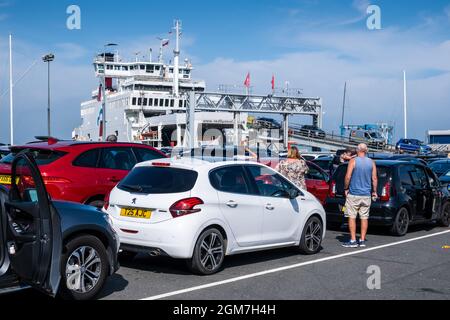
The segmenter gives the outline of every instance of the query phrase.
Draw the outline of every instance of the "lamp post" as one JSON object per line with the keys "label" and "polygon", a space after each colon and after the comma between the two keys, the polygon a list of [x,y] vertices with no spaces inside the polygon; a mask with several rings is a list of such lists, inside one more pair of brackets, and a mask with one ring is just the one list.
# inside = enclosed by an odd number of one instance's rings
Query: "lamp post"
{"label": "lamp post", "polygon": [[118,46],[114,43],[104,44],[104,52],[103,56],[104,60],[103,79],[103,84],[102,88],[103,92],[102,91],[103,100],[102,107],[103,111],[102,116],[103,133],[102,140],[105,141],[107,140],[107,134],[106,129],[107,131],[106,114],[107,101],[106,92],[106,72],[107,68],[106,63],[106,51],[108,47]]}
{"label": "lamp post", "polygon": [[47,63],[48,67],[48,98],[47,115],[48,135],[49,138],[51,135],[51,95],[50,76],[50,64],[55,58],[54,54],[49,54],[45,55],[42,59],[43,59],[43,62]]}

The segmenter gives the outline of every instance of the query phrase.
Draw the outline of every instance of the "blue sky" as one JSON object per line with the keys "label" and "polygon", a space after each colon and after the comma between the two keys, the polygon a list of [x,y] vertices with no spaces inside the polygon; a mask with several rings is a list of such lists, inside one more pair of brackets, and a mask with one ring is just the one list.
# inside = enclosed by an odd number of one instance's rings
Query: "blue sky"
{"label": "blue sky", "polygon": [[[394,121],[399,137],[403,131],[402,118],[402,69],[409,71],[410,133],[423,140],[426,129],[449,129],[450,85],[450,1],[436,0],[397,1],[339,0],[297,0],[159,1],[104,1],[0,0],[0,96],[7,88],[7,36],[10,31],[14,34],[15,79],[46,52],[54,52],[57,57],[54,67],[54,119],[55,135],[66,138],[70,137],[72,129],[80,124],[79,105],[96,86],[91,64],[93,55],[101,49],[104,43],[113,42],[120,44],[121,54],[131,58],[134,51],[147,52],[148,48],[157,49],[157,36],[166,36],[175,18],[183,20],[183,55],[192,58],[196,67],[195,77],[205,79],[210,89],[214,90],[219,84],[242,84],[247,72],[251,72],[254,90],[260,93],[269,92],[271,75],[275,73],[278,83],[290,82],[292,86],[302,88],[306,95],[323,97],[325,108],[325,127],[327,131],[338,130],[343,87],[345,80],[349,82],[348,122],[359,123]],[[18,143],[26,142],[36,135],[45,134],[46,77],[45,66],[39,61],[15,88],[16,135]],[[382,30],[369,31],[366,26],[367,15],[365,11],[369,4],[379,5],[382,13]],[[71,31],[66,28],[66,8],[72,4],[80,5],[82,30]],[[0,99],[0,141],[7,141],[9,131],[7,98]]]}

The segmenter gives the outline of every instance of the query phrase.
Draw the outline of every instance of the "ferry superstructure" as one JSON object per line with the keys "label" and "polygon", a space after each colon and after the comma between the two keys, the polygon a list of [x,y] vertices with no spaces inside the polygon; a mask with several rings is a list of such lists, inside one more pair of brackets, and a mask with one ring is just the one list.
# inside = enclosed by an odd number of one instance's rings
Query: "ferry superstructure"
{"label": "ferry superstructure", "polygon": [[[117,135],[119,141],[142,142],[142,129],[148,126],[148,119],[156,116],[167,115],[179,112],[185,112],[188,98],[188,92],[204,92],[207,84],[203,81],[192,80],[193,65],[186,59],[182,65],[179,61],[180,53],[179,44],[181,29],[181,23],[176,20],[174,29],[176,40],[173,64],[166,64],[162,57],[162,48],[167,44],[167,40],[161,40],[160,55],[158,61],[152,61],[151,55],[147,61],[136,60],[131,62],[123,62],[118,54],[106,52],[97,55],[94,60],[95,75],[99,80],[99,89],[94,90],[90,100],[81,103],[81,113],[82,125],[73,131],[73,138],[78,140],[93,141],[99,141],[110,135]],[[103,120],[106,120],[106,132],[103,132]]]}

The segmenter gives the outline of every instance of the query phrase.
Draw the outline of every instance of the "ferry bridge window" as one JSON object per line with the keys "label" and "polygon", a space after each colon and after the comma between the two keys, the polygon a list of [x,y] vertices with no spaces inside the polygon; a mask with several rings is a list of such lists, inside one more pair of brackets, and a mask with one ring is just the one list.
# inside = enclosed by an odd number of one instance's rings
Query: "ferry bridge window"
{"label": "ferry bridge window", "polygon": [[183,106],[183,101],[181,100],[179,100],[179,107],[182,108]]}
{"label": "ferry bridge window", "polygon": [[143,100],[143,105],[146,106],[148,105],[148,100],[149,99],[145,98]]}
{"label": "ferry bridge window", "polygon": [[142,106],[142,98],[139,98],[138,101],[138,105],[141,106]]}
{"label": "ferry bridge window", "polygon": [[145,65],[140,65],[140,70],[145,70]]}
{"label": "ferry bridge window", "polygon": [[167,98],[165,101],[165,107],[169,107],[169,101]]}
{"label": "ferry bridge window", "polygon": [[137,100],[138,99],[134,98],[132,100],[132,105],[136,105]]}
{"label": "ferry bridge window", "polygon": [[159,99],[159,106],[164,106],[164,100],[163,99]]}
{"label": "ferry bridge window", "polygon": [[114,66],[114,70],[119,71],[120,71],[120,66]]}
{"label": "ferry bridge window", "polygon": [[122,66],[122,70],[124,71],[128,71],[128,67],[126,66]]}
{"label": "ferry bridge window", "polygon": [[153,106],[153,99],[151,98],[150,97],[148,105],[151,106]]}
{"label": "ferry bridge window", "polygon": [[170,107],[174,108],[172,107],[174,107],[174,102],[176,101],[172,100],[170,102]]}

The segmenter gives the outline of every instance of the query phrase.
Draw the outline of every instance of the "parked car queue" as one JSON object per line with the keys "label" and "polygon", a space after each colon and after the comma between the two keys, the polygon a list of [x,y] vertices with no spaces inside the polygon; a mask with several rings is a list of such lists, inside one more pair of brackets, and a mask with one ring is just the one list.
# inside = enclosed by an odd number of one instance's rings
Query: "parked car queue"
{"label": "parked car queue", "polygon": [[[108,276],[117,269],[117,252],[120,246],[130,257],[139,252],[185,259],[192,272],[207,275],[221,271],[225,256],[280,247],[297,247],[303,254],[313,254],[320,251],[328,220],[331,225],[342,223],[345,206],[341,188],[343,174],[346,170],[345,165],[340,166],[333,176],[324,202],[327,214],[317,197],[305,190],[300,190],[274,170],[256,161],[209,161],[185,158],[164,159],[159,157],[137,164],[139,152],[144,149],[141,145],[127,145],[136,163],[127,162],[132,172],[114,166],[108,170],[120,170],[125,176],[114,188],[104,204],[104,215],[90,207],[56,201],[46,190],[51,190],[51,180],[43,172],[46,165],[53,164],[71,153],[67,150],[46,149],[47,153],[36,152],[38,144],[26,146],[9,161],[10,190],[2,189],[1,226],[3,234],[0,256],[0,270],[9,270],[4,274],[0,273],[0,288],[18,287],[24,284],[34,286],[49,294],[60,293],[76,299],[90,299],[100,291]],[[434,173],[422,164],[404,161],[379,161],[380,200],[373,204],[373,222],[389,227],[392,233],[401,236],[407,233],[410,223],[437,221],[442,225],[448,226],[450,208],[448,190],[442,187]],[[104,151],[114,146],[110,144],[74,144],[68,147],[96,146],[103,150],[86,150],[71,158],[73,162],[90,152],[95,153],[97,166]],[[124,158],[118,150],[108,158],[111,163],[122,164]],[[33,267],[37,262],[47,267],[36,273]],[[50,222],[47,226],[37,224],[43,216]],[[85,264],[76,260],[81,254],[87,254]],[[35,240],[43,237],[53,239],[44,244]],[[48,141],[47,146],[62,144],[70,144]],[[56,265],[61,266],[59,273],[50,267]],[[59,287],[59,278],[64,279]],[[20,158],[24,163],[19,165]]]}

